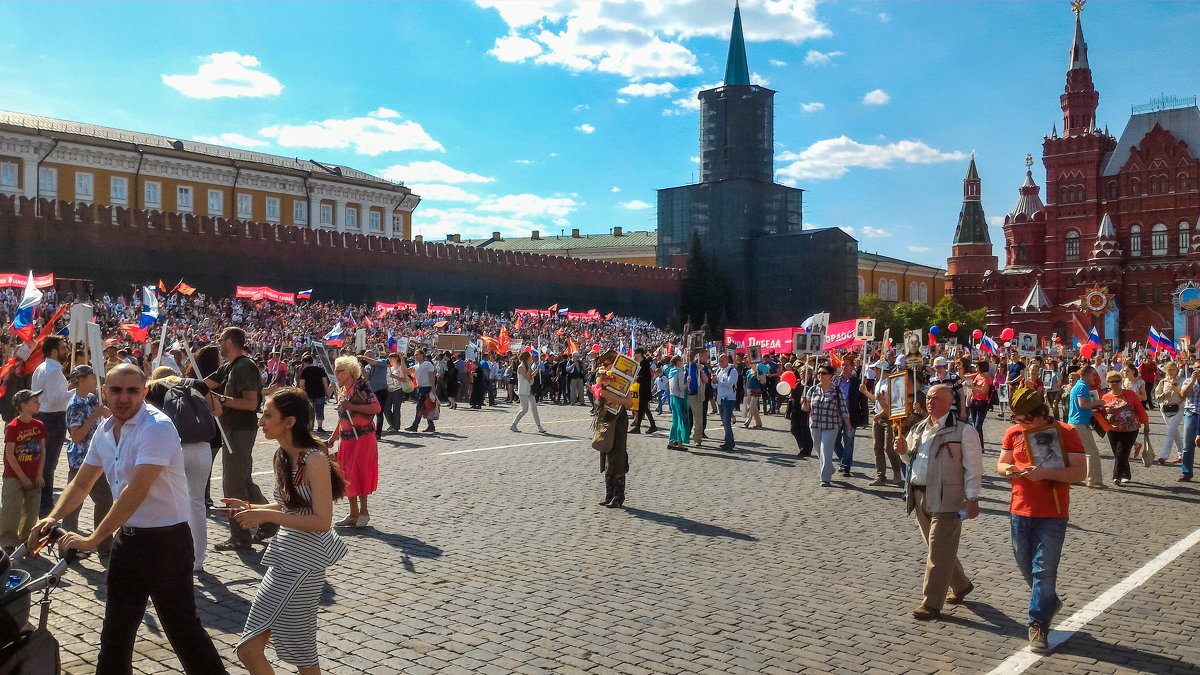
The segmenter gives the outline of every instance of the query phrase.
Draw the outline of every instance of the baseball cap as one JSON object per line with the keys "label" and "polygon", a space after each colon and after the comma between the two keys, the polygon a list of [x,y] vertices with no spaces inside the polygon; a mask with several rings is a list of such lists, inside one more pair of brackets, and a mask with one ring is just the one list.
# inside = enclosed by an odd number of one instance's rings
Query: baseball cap
{"label": "baseball cap", "polygon": [[43,390],[32,391],[27,389],[23,389],[16,392],[13,396],[13,401],[15,405],[21,405],[39,396],[43,393]]}
{"label": "baseball cap", "polygon": [[948,360],[944,357],[939,356],[935,359],[933,363],[934,367],[948,367]]}
{"label": "baseball cap", "polygon": [[68,376],[68,380],[72,382],[77,382],[81,379],[95,373],[94,369],[90,365],[80,364],[73,369]]}
{"label": "baseball cap", "polygon": [[892,370],[893,367],[891,363],[890,363],[885,360],[881,359],[872,364],[871,368],[875,369],[879,369],[884,372]]}

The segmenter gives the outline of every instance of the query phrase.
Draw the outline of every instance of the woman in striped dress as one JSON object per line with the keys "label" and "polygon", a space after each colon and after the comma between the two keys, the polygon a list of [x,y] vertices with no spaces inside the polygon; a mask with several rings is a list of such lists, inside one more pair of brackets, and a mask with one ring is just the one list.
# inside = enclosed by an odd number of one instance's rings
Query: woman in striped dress
{"label": "woman in striped dress", "polygon": [[274,673],[264,651],[269,641],[273,641],[278,659],[297,667],[301,675],[315,675],[320,672],[316,644],[317,611],[327,568],[345,556],[347,550],[343,541],[331,530],[333,501],[345,496],[346,482],[336,462],[327,457],[326,448],[311,435],[312,410],[305,392],[289,386],[266,398],[259,424],[267,438],[279,442],[274,461],[276,479],[275,504],[249,506],[243,502],[230,503],[241,526],[249,528],[269,522],[281,526],[261,559],[268,568],[249,613],[236,655],[252,675],[264,675]]}

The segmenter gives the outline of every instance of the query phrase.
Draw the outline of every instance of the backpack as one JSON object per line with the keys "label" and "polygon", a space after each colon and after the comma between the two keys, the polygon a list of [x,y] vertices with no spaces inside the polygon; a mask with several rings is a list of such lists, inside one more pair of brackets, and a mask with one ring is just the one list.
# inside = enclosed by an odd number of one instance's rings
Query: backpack
{"label": "backpack", "polygon": [[173,421],[182,443],[198,443],[211,441],[218,433],[217,420],[210,409],[204,396],[191,387],[184,385],[169,386],[165,393],[162,411]]}

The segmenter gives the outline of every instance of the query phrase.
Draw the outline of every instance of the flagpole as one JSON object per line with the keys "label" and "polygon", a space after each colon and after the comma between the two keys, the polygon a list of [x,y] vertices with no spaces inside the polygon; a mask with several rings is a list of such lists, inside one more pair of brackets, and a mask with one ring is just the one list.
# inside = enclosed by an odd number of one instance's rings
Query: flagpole
{"label": "flagpole", "polygon": [[[191,350],[189,341],[183,339],[182,343],[188,360],[192,367],[195,377],[202,380],[204,377],[200,372],[198,365]],[[232,447],[229,442],[228,438],[219,418],[215,418],[222,439],[227,453],[232,454]]]}

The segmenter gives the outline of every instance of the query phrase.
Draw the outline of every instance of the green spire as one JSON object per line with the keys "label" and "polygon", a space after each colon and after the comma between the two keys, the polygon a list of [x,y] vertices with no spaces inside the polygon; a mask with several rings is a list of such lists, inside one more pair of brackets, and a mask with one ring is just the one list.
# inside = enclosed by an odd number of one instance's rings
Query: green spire
{"label": "green spire", "polygon": [[749,72],[740,14],[740,8],[736,1],[726,69],[724,80],[724,85],[750,85]]}
{"label": "green spire", "polygon": [[977,172],[974,155],[974,152],[972,152],[971,157],[969,168],[966,176],[966,180],[979,180],[979,176]]}

